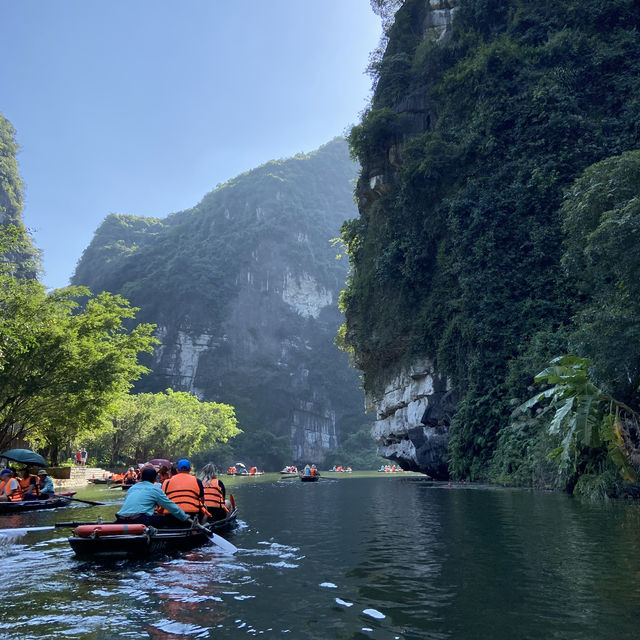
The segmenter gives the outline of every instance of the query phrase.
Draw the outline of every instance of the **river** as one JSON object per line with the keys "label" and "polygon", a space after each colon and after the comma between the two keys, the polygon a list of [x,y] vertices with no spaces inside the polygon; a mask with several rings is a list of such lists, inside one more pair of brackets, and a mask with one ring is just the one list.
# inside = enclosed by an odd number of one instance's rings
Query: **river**
{"label": "river", "polygon": [[[5,640],[78,639],[91,640],[280,638],[326,640],[368,639],[407,640],[632,639],[640,636],[640,509],[637,504],[582,502],[565,495],[490,487],[435,483],[414,474],[324,474],[319,483],[304,483],[267,474],[259,478],[224,478],[239,507],[240,524],[230,539],[240,549],[235,556],[220,555],[214,546],[148,560],[101,563],[76,560],[66,540],[69,531],[59,529],[0,537],[0,563],[3,595],[0,599],[0,639]],[[123,491],[95,487],[80,491],[77,496],[110,503],[103,507],[73,507],[19,516],[0,516],[0,527],[46,526],[60,521],[111,518],[123,498]]]}

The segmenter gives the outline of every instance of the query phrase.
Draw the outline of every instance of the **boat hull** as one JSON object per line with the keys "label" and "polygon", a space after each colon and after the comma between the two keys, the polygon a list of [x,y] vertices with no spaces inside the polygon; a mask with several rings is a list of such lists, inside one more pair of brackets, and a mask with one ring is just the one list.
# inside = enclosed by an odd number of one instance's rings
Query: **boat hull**
{"label": "boat hull", "polygon": [[[146,533],[138,534],[109,535],[92,537],[81,537],[74,534],[68,538],[69,544],[77,556],[83,557],[106,558],[141,557],[173,551],[187,550],[203,545],[209,541],[209,536],[200,529],[155,529],[149,526]],[[216,533],[227,531],[235,525],[238,511],[234,510],[227,519],[206,525],[209,530]]]}
{"label": "boat hull", "polygon": [[0,502],[0,514],[11,514],[20,513],[25,511],[29,511],[45,509],[51,509],[66,506],[71,503],[67,497],[59,496],[55,498],[44,500],[36,500],[13,502]]}
{"label": "boat hull", "polygon": [[300,477],[302,482],[316,482],[320,479],[320,475],[311,476],[313,475],[307,476],[303,475]]}

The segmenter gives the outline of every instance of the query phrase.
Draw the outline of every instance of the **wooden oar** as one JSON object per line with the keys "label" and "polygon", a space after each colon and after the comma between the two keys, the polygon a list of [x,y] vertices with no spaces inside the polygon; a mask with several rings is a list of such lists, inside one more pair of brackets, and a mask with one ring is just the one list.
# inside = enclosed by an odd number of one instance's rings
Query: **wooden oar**
{"label": "wooden oar", "polygon": [[14,528],[0,529],[0,534],[5,533],[25,533],[34,531],[53,530],[56,526],[43,526],[41,527]]}
{"label": "wooden oar", "polygon": [[72,497],[59,494],[55,494],[57,498],[58,497],[62,497],[65,498],[69,500],[76,501],[94,506],[106,506],[105,503],[94,501],[85,500]]}
{"label": "wooden oar", "polygon": [[228,541],[208,529],[197,522],[194,521],[192,524],[194,528],[201,530],[211,539],[213,543],[217,545],[227,553],[231,555],[236,553],[238,551],[237,547]]}

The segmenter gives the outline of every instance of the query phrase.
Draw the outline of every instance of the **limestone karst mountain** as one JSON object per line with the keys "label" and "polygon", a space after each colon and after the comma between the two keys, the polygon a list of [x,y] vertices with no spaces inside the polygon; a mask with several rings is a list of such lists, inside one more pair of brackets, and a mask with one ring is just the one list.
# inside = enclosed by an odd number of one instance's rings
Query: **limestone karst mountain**
{"label": "limestone karst mountain", "polygon": [[348,265],[330,241],[338,235],[342,222],[354,215],[353,181],[357,173],[344,139],[335,139],[315,152],[265,164],[234,179],[207,194],[195,208],[160,219],[141,218],[130,215],[108,215],[79,262],[72,283],[88,286],[94,292],[105,290],[120,293],[141,309],[139,319],[156,323],[160,344],[148,364],[153,371],[139,383],[138,390],[159,391],[168,387],[190,391],[207,400],[235,405],[240,427],[256,438],[288,436],[294,461],[321,461],[328,450],[336,449],[342,435],[366,423],[358,374],[333,342],[341,320],[337,298],[344,287]]}

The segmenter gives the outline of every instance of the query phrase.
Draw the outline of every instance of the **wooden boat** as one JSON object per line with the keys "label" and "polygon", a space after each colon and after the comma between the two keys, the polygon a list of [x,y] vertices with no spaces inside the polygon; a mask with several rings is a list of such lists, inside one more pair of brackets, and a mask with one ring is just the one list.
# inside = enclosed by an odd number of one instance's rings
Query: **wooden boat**
{"label": "wooden boat", "polygon": [[[204,530],[196,528],[170,529],[158,529],[141,524],[107,523],[67,523],[74,527],[72,535],[68,539],[69,543],[76,555],[86,557],[138,557],[178,550],[190,549],[205,544],[210,538]],[[204,527],[211,532],[220,533],[228,530],[235,526],[237,515],[236,508],[223,520],[205,524]]]}
{"label": "wooden boat", "polygon": [[109,480],[106,478],[91,478],[87,480],[89,481],[88,482],[92,484],[108,484]]}
{"label": "wooden boat", "polygon": [[291,465],[289,466],[284,468],[279,472],[282,477],[296,477],[300,474],[296,466]]}
{"label": "wooden boat", "polygon": [[300,478],[302,482],[317,482],[320,478],[320,474],[315,474],[317,475],[301,475]]}
{"label": "wooden boat", "polygon": [[44,500],[15,501],[5,502],[0,502],[0,514],[14,514],[29,511],[44,509],[51,509],[66,506],[71,502],[70,498],[77,492],[63,492],[55,495],[55,497]]}
{"label": "wooden boat", "polygon": [[266,472],[262,471],[259,471],[254,473],[244,472],[231,472],[227,471],[226,474],[231,476],[244,477],[251,477],[260,476],[264,474]]}

